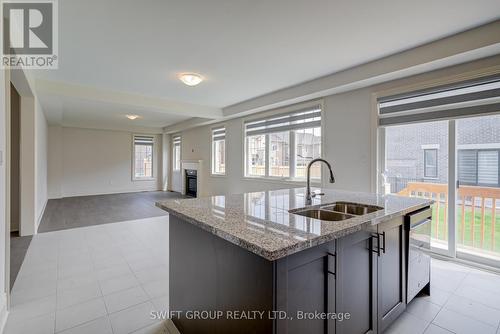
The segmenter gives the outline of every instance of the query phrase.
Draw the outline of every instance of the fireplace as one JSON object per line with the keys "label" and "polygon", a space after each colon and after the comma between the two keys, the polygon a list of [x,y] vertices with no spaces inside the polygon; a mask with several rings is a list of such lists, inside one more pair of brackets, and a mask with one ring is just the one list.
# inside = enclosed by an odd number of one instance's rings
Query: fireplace
{"label": "fireplace", "polygon": [[197,197],[197,170],[187,169],[185,171],[185,195],[193,197]]}

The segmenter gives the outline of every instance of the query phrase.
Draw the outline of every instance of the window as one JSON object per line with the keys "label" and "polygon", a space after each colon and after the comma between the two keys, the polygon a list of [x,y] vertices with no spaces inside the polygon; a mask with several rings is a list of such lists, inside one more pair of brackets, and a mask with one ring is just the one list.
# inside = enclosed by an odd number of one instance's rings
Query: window
{"label": "window", "polygon": [[173,144],[172,149],[173,147],[172,154],[173,169],[174,171],[178,171],[180,170],[181,160],[181,137],[179,136],[173,136]]}
{"label": "window", "polygon": [[[288,113],[274,115],[264,118],[249,120],[245,122],[245,175],[251,177],[264,177],[295,180],[305,179],[307,164],[313,159],[321,156],[321,108],[319,104]],[[317,179],[321,178],[321,167],[318,163],[311,170],[311,177]]]}
{"label": "window", "polygon": [[[296,156],[295,161],[296,165],[295,169],[296,173],[296,177],[302,178],[306,178],[306,168],[308,163],[313,159],[321,156],[321,127],[299,130],[295,130],[295,146],[296,144],[295,153]],[[320,179],[321,175],[321,164],[316,164],[311,167],[310,173],[312,178]]]}
{"label": "window", "polygon": [[134,135],[133,138],[133,180],[148,180],[153,179],[153,167],[154,137],[150,136]]}
{"label": "window", "polygon": [[438,150],[436,149],[424,149],[424,177],[427,178],[437,178],[438,176]]}
{"label": "window", "polygon": [[225,175],[226,168],[225,157],[225,128],[223,127],[212,129],[212,174],[219,175]]}
{"label": "window", "polygon": [[270,144],[269,156],[270,162],[270,166],[269,175],[277,177],[290,177],[290,159],[289,155],[290,151],[289,145],[290,139],[290,131],[285,132],[273,133],[269,134]]}
{"label": "window", "polygon": [[496,187],[500,186],[499,166],[500,164],[500,149],[458,149],[458,179],[461,185],[484,186]]}
{"label": "window", "polygon": [[247,175],[252,176],[265,176],[266,172],[265,168],[266,162],[265,152],[266,150],[266,135],[258,135],[256,136],[251,136],[247,137],[247,151],[246,155],[247,163]]}

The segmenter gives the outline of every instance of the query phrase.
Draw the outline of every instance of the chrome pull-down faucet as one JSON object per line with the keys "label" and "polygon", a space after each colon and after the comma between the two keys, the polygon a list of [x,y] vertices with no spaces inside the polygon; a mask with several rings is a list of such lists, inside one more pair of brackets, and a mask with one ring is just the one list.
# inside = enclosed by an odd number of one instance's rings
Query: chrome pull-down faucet
{"label": "chrome pull-down faucet", "polygon": [[329,170],[330,175],[330,179],[329,182],[331,183],[335,183],[335,179],[331,166],[329,162],[325,160],[320,158],[316,158],[309,162],[307,166],[307,176],[306,191],[306,195],[305,204],[307,205],[311,205],[312,203],[312,198],[319,194],[313,193],[315,194],[311,194],[310,185],[310,169],[313,164],[317,162],[322,162],[326,164]]}

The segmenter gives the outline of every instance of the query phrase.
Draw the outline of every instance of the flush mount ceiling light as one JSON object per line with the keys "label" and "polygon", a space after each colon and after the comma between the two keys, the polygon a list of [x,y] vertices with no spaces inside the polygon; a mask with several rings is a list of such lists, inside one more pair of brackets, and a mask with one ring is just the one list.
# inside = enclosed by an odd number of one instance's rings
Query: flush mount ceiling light
{"label": "flush mount ceiling light", "polygon": [[199,84],[203,81],[203,77],[200,75],[196,73],[180,73],[178,77],[183,83],[189,86],[195,86]]}
{"label": "flush mount ceiling light", "polygon": [[127,118],[131,120],[134,120],[140,118],[140,116],[138,115],[126,115]]}

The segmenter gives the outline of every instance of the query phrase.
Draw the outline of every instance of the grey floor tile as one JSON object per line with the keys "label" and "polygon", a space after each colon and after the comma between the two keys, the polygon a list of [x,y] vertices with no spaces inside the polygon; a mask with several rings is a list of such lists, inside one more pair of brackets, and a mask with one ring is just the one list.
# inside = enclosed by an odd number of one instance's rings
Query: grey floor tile
{"label": "grey floor tile", "polygon": [[41,316],[45,314],[53,314],[56,310],[56,294],[50,296],[35,300],[12,307],[9,313],[9,320],[15,322],[20,322],[25,321],[29,319]]}
{"label": "grey floor tile", "polygon": [[449,310],[451,310],[461,314],[475,319],[481,321],[494,327],[498,327],[500,324],[500,310],[492,308],[475,301],[460,296],[452,295],[444,307]]}
{"label": "grey floor tile", "polygon": [[104,302],[102,298],[92,300],[60,310],[56,311],[56,331],[60,331],[74,327],[96,319],[106,315],[107,313]]}
{"label": "grey floor tile", "polygon": [[109,317],[105,316],[89,322],[83,324],[58,333],[63,334],[113,334],[110,322],[109,322]]}
{"label": "grey floor tile", "polygon": [[476,333],[487,334],[495,334],[497,328],[486,324],[480,321],[476,320],[472,318],[456,312],[443,308],[436,317],[433,322],[434,324],[457,334],[472,334]]}
{"label": "grey floor tile", "polygon": [[127,289],[138,286],[141,283],[137,279],[133,274],[126,274],[126,275],[115,277],[108,279],[100,281],[99,282],[103,295],[108,295],[112,293]]}
{"label": "grey floor tile", "polygon": [[422,334],[430,323],[409,313],[405,312],[384,332],[390,334]]}
{"label": "grey floor tile", "polygon": [[30,319],[23,321],[13,321],[9,319],[7,322],[5,330],[5,334],[53,334],[54,330],[55,314],[54,313],[42,316]]}
{"label": "grey floor tile", "polygon": [[63,290],[58,292],[57,297],[57,309],[61,309],[66,308],[73,305],[79,304],[86,301],[100,297],[102,294],[98,282],[94,282],[87,285],[80,286],[75,288]]}
{"label": "grey floor tile", "polygon": [[453,332],[451,332],[445,329],[433,324],[430,324],[425,331],[424,334],[453,334]]}
{"label": "grey floor tile", "polygon": [[149,300],[149,296],[145,292],[141,286],[137,286],[130,289],[123,290],[115,293],[110,294],[104,297],[107,309],[109,313],[113,313],[147,301]]}
{"label": "grey floor tile", "polygon": [[411,301],[411,302],[407,307],[406,312],[407,312],[419,318],[428,322],[432,321],[440,311],[441,307],[426,300],[418,297]]}
{"label": "grey floor tile", "polygon": [[150,312],[155,308],[151,302],[146,302],[118,312],[110,315],[110,320],[115,334],[127,334],[142,328],[153,325],[159,321],[151,319]]}

